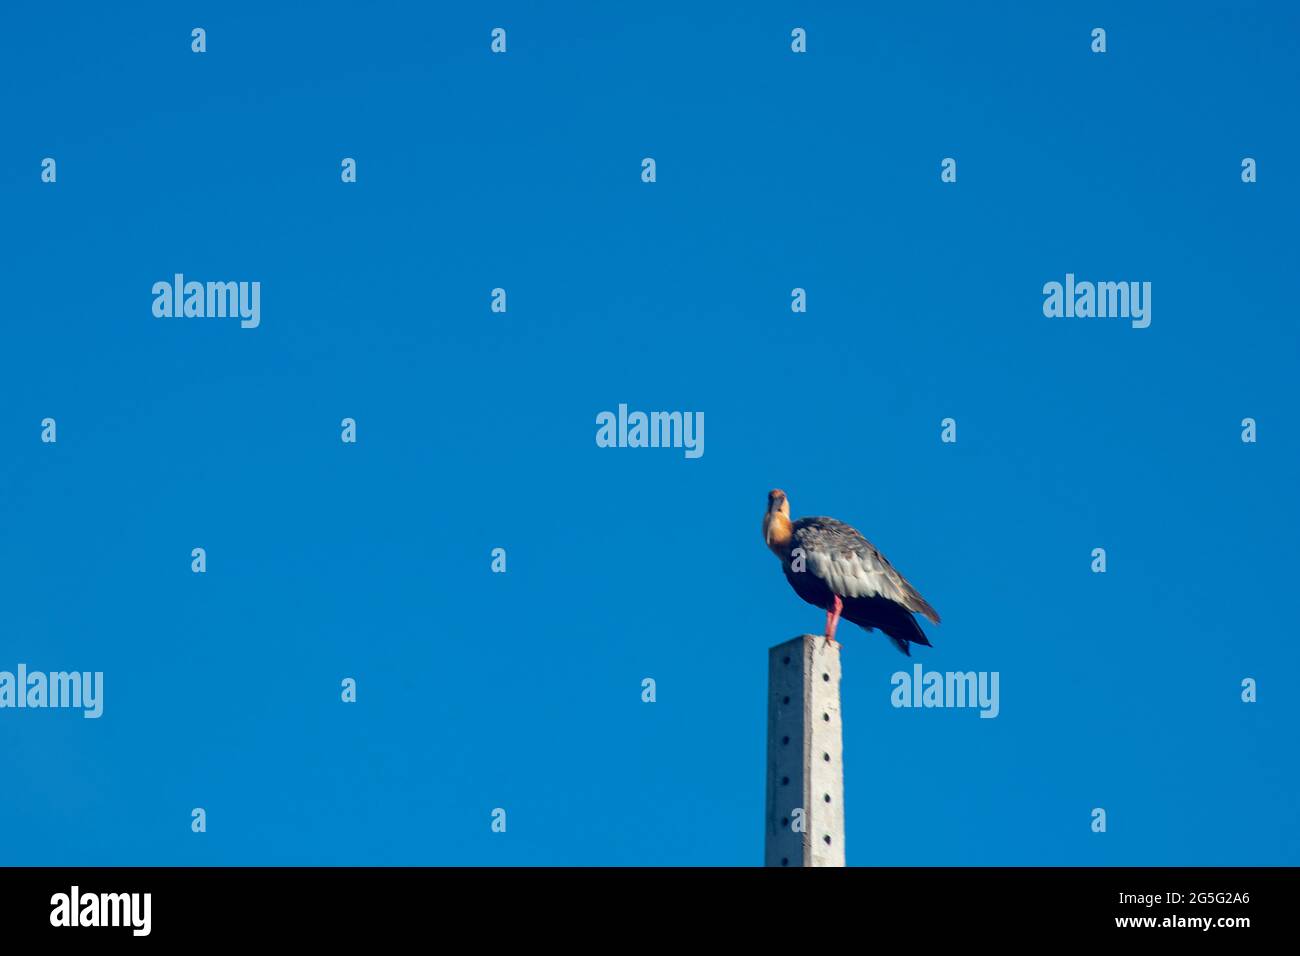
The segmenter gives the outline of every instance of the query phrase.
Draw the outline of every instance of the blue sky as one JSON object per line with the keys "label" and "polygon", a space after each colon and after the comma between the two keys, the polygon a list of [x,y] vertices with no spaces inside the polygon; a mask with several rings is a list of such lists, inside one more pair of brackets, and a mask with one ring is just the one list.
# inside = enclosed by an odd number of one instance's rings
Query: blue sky
{"label": "blue sky", "polygon": [[[891,4],[650,5],[144,4],[60,16],[38,5],[9,11],[0,47],[6,113],[0,158],[6,346],[0,353],[0,556],[5,590],[0,669],[104,671],[105,713],[1,710],[0,864],[759,864],[762,857],[766,648],[824,623],[792,593],[758,534],[767,489],[784,487],[796,515],[831,514],[863,530],[944,616],[916,657],[928,669],[1000,672],[1001,714],[891,708],[890,675],[906,663],[880,635],[843,628],[847,859],[852,864],[1298,864],[1295,570],[1296,155],[1297,15],[1283,4]],[[174,275],[262,282],[261,325],[152,317],[150,286]],[[1041,286],[1070,272],[1082,279],[1151,281],[1153,324],[1044,318]],[[706,454],[596,447],[594,416],[618,406],[705,413]],[[508,290],[508,313],[489,312],[491,288]],[[791,288],[807,288],[808,313],[790,312]],[[190,573],[191,548],[207,549],[208,573]],[[793,27],[808,30],[808,54],[790,53]],[[343,156],[357,158],[358,182],[339,182]],[[508,573],[490,573],[492,548],[507,548]],[[508,30],[507,55],[487,49],[496,26]],[[207,809],[208,833],[190,832],[191,808]],[[1090,832],[1091,808],[1107,809],[1108,833]],[[190,52],[192,27],[207,29],[208,53]],[[942,158],[957,158],[958,182],[940,183]],[[1092,548],[1107,549],[1107,574],[1090,573]],[[356,445],[339,441],[342,418],[358,421]],[[1258,443],[1239,440],[1244,416],[1258,420]],[[43,157],[57,158],[57,183],[39,181]],[[1245,156],[1258,159],[1259,182],[1240,182]],[[44,417],[58,420],[58,443],[39,441]],[[957,444],[939,442],[944,417],[957,419]],[[1107,54],[1089,52],[1095,26],[1107,29]],[[1258,680],[1258,703],[1239,700],[1244,677]],[[644,156],[657,159],[657,183],[639,181]],[[338,699],[346,676],[358,680],[357,704]],[[490,832],[495,807],[507,809],[507,833]]]}

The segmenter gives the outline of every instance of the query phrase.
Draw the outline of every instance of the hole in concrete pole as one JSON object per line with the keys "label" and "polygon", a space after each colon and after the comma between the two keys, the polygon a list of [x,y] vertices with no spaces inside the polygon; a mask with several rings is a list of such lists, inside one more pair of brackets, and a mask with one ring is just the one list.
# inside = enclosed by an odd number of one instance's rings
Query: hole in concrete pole
{"label": "hole in concrete pole", "polygon": [[782,785],[789,785],[790,780],[788,776],[782,778]]}
{"label": "hole in concrete pole", "polygon": [[788,826],[789,822],[788,818],[783,818],[782,821],[782,826],[783,828]]}
{"label": "hole in concrete pole", "polygon": [[824,752],[823,757],[824,761],[829,762],[831,758],[830,757],[829,753]]}
{"label": "hole in concrete pole", "polygon": [[783,704],[788,705],[790,702],[790,697],[786,695],[783,699]]}
{"label": "hole in concrete pole", "polygon": [[781,862],[781,866],[785,867],[789,864],[788,858],[782,858]]}
{"label": "hole in concrete pole", "polygon": [[830,835],[825,835],[824,838],[824,842],[828,845],[832,844],[831,843],[831,839]]}
{"label": "hole in concrete pole", "polygon": [[825,794],[824,797],[824,802],[828,803],[831,802],[831,797],[829,794]]}
{"label": "hole in concrete pole", "polygon": [[828,713],[824,713],[823,716],[823,720],[828,722],[830,718]]}
{"label": "hole in concrete pole", "polygon": [[782,737],[782,744],[784,745],[788,745],[790,740],[791,739],[787,736]]}
{"label": "hole in concrete pole", "polygon": [[783,665],[787,667],[790,663],[790,659],[787,655],[783,660]]}
{"label": "hole in concrete pole", "polygon": [[825,682],[829,682],[830,678],[828,673],[824,673],[823,675],[823,679]]}

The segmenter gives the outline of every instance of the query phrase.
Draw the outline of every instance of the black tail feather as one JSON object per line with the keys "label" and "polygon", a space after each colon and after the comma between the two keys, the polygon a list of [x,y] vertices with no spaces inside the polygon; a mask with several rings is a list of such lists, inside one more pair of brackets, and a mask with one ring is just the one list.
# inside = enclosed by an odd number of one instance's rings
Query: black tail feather
{"label": "black tail feather", "polygon": [[842,616],[867,630],[878,629],[885,633],[891,641],[903,654],[910,656],[910,642],[929,647],[931,643],[910,612],[893,602],[883,598],[862,598],[845,601]]}

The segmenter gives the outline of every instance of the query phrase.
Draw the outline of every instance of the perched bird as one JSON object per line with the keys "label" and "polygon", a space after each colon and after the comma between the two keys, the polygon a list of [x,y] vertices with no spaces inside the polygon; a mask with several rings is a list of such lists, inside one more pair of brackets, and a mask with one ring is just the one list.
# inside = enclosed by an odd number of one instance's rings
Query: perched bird
{"label": "perched bird", "polygon": [[781,561],[784,574],[796,593],[805,601],[827,611],[826,638],[835,647],[835,632],[840,616],[868,630],[880,629],[902,653],[910,656],[909,643],[932,645],[912,615],[921,613],[935,623],[941,622],[938,613],[880,552],[854,528],[830,517],[806,517],[791,522],[788,500],[783,490],[771,490],[762,526],[766,545]]}

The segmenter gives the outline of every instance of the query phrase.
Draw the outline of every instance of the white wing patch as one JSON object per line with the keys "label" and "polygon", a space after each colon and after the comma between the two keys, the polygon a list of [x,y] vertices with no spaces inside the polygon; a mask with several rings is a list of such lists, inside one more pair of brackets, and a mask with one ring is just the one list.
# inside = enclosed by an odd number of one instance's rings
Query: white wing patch
{"label": "white wing patch", "polygon": [[891,569],[872,556],[864,556],[854,551],[831,551],[815,550],[808,553],[808,567],[813,574],[825,581],[833,592],[844,597],[857,598],[880,596],[901,604],[906,604],[906,597],[895,581]]}

